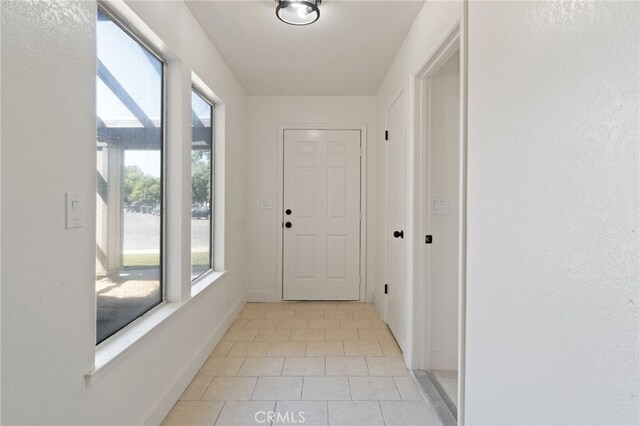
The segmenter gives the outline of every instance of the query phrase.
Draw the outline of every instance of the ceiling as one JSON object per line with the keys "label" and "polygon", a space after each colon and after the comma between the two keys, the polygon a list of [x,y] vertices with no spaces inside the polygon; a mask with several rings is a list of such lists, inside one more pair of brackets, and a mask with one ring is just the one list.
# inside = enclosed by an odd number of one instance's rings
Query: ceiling
{"label": "ceiling", "polygon": [[320,7],[321,15],[317,23],[302,27],[287,25],[278,20],[275,15],[276,1],[200,1],[186,1],[186,3],[246,90],[251,95],[375,95],[405,36],[425,0],[403,1],[356,1],[324,0]]}

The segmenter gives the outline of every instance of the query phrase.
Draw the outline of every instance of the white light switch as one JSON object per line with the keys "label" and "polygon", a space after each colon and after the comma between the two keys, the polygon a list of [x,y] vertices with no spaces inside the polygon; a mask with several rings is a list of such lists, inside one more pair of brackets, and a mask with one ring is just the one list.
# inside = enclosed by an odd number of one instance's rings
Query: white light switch
{"label": "white light switch", "polygon": [[66,205],[66,229],[78,228],[82,226],[81,219],[81,203],[79,194],[65,193]]}
{"label": "white light switch", "polygon": [[446,198],[432,198],[432,213],[435,215],[447,215],[449,210],[448,205],[448,199]]}
{"label": "white light switch", "polygon": [[261,202],[261,208],[264,209],[271,209],[272,207],[272,200],[270,199],[262,199]]}

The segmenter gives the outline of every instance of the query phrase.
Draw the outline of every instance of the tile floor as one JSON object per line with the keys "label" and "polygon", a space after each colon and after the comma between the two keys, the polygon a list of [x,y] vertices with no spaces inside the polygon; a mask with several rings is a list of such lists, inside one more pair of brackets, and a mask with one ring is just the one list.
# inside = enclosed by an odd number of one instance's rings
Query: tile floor
{"label": "tile floor", "polygon": [[294,424],[304,426],[328,425],[365,426],[382,425],[414,426],[438,424],[431,408],[421,395],[404,365],[399,347],[372,304],[344,302],[297,302],[293,303],[247,303],[228,331],[165,419],[162,425],[217,425]]}
{"label": "tile floor", "polygon": [[457,370],[433,370],[432,373],[438,381],[447,395],[453,402],[457,407],[457,382],[458,384]]}

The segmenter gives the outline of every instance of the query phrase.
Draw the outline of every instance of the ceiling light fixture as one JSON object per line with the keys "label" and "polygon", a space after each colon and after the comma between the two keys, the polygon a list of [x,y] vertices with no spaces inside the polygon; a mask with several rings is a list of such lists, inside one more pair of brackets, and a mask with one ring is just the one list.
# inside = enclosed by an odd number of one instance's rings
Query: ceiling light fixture
{"label": "ceiling light fixture", "polygon": [[276,15],[281,21],[291,25],[302,26],[311,24],[317,21],[320,16],[319,6],[322,0],[276,0],[277,5],[276,10]]}

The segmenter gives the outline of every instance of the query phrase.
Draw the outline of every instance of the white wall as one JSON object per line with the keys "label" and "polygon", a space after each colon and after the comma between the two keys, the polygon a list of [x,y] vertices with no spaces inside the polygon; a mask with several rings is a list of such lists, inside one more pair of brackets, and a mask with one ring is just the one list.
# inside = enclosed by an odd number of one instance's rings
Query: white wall
{"label": "white wall", "polygon": [[[635,424],[639,423],[639,331],[638,196],[639,14],[638,3],[512,2],[470,2],[468,18],[469,91],[467,332],[465,409],[462,415],[468,424]],[[426,2],[377,94],[377,127],[384,129],[386,110],[412,73],[463,12],[461,2]],[[378,235],[376,297],[383,293],[385,257],[384,237]],[[385,223],[384,176],[378,176],[378,223]],[[384,151],[379,150],[377,169],[384,170]]]}
{"label": "white wall", "polygon": [[[388,72],[377,94],[377,125],[380,130],[376,136],[379,146],[384,146],[384,133],[387,111],[402,89],[408,91],[409,77],[410,73],[416,72],[430,53],[437,48],[439,43],[462,16],[462,1],[427,1],[416,18]],[[385,306],[384,297],[384,287],[386,276],[386,202],[385,185],[386,177],[385,173],[386,161],[384,149],[380,149],[375,167],[379,172],[378,180],[376,208],[379,225],[376,229],[376,271],[375,296],[378,308],[384,310]],[[411,324],[405,324],[405,330],[406,340],[404,357],[412,366],[417,367],[417,360],[413,355],[414,349],[411,344],[413,330]],[[407,300],[415,302],[418,296],[413,294],[408,281],[406,287]],[[409,165],[414,161],[412,154],[408,149],[408,157],[406,162],[409,175],[413,172]],[[407,252],[409,256],[409,242],[411,235],[404,239],[407,243]],[[409,216],[413,207],[408,205],[406,211]],[[410,105],[406,105],[409,117]],[[407,127],[406,135],[411,133]],[[407,93],[406,99],[411,99]],[[410,199],[408,193],[406,199]]]}
{"label": "white wall", "polygon": [[466,416],[467,424],[638,424],[639,420],[639,197],[639,132],[640,6],[637,2],[565,2],[470,2],[469,10],[468,264]]}
{"label": "white wall", "polygon": [[[282,218],[278,217],[277,203],[278,126],[284,124],[363,124],[367,126],[367,159],[368,163],[367,220],[368,233],[367,248],[367,283],[373,283],[375,271],[375,230],[378,224],[375,208],[376,204],[379,171],[375,168],[377,151],[375,112],[375,97],[368,96],[356,97],[294,97],[250,96],[248,101],[247,162],[247,183],[246,202],[247,216],[246,289],[247,301],[280,301],[279,290],[282,284],[277,279],[277,239],[281,229]],[[272,199],[272,209],[260,209],[261,199]],[[374,290],[370,284],[367,292]]]}
{"label": "white wall", "polygon": [[[637,3],[500,3],[471,2],[469,13],[469,118],[467,368],[465,416],[468,424],[525,423],[639,423],[638,226],[638,131],[639,7]],[[250,298],[266,300],[275,293],[275,235],[280,221],[273,210],[258,210],[260,198],[276,198],[276,124],[287,122],[369,122],[369,184],[369,228],[375,235],[375,262],[367,263],[379,297],[384,283],[385,206],[383,136],[386,109],[412,72],[462,14],[461,2],[427,2],[415,22],[377,94],[375,112],[370,98],[248,98],[186,7],[180,2],[130,3],[133,10],[225,101],[227,114],[226,177],[228,184],[226,203],[226,265],[230,273],[150,333],[88,387],[83,375],[93,367],[95,322],[93,198],[95,191],[95,6],[94,2],[2,2],[2,158],[1,268],[2,272],[2,423],[129,424],[159,417],[198,363],[197,356],[214,342],[218,325],[243,298],[245,277]],[[85,201],[83,229],[64,230],[64,195],[65,191],[78,192]],[[251,123],[245,145],[246,115]]]}
{"label": "white wall", "polygon": [[[145,421],[158,422],[178,396],[222,330],[217,329],[244,299],[244,197],[245,175],[244,132],[247,102],[245,92],[182,2],[130,3],[134,10],[166,44],[182,61],[182,71],[194,70],[226,103],[226,178],[227,184],[226,211],[226,265],[228,273],[134,345],[88,386],[84,377],[94,364],[95,336],[95,186],[95,2],[2,2],[2,187],[1,258],[2,278],[2,424],[131,424]],[[83,228],[72,230],[64,229],[64,192],[78,192],[84,201]]]}
{"label": "white wall", "polygon": [[458,370],[458,306],[459,258],[459,198],[460,190],[459,168],[460,140],[459,132],[460,124],[460,52],[456,52],[436,73],[431,79],[430,100],[430,173],[428,182],[432,198],[445,198],[448,204],[448,213],[443,215],[431,213],[430,230],[434,239],[431,248],[431,260],[428,280],[430,284],[430,358],[429,370]]}

